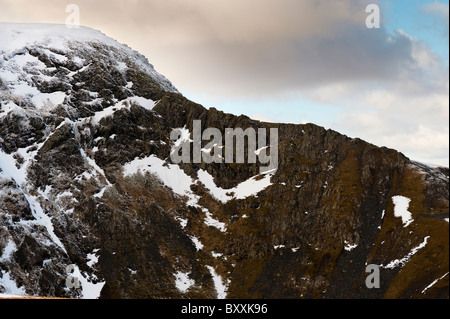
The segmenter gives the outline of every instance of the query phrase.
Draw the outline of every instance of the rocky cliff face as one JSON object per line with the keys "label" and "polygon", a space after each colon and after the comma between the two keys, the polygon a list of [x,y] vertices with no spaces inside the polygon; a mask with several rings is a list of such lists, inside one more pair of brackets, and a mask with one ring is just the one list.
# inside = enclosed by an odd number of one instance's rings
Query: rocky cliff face
{"label": "rocky cliff face", "polygon": [[[186,99],[139,54],[95,31],[83,28],[68,31],[59,26],[0,25],[0,292],[47,296],[98,298],[449,298],[448,168],[433,168],[412,161],[397,151],[378,147],[311,124],[297,125],[263,123],[205,108]],[[194,120],[200,120],[203,128],[216,128],[223,132],[228,128],[279,128],[278,170],[259,175],[259,164],[191,163],[173,164],[170,157],[175,145],[169,136],[175,127],[192,135]],[[368,289],[366,266],[376,264],[380,271],[380,288]]]}

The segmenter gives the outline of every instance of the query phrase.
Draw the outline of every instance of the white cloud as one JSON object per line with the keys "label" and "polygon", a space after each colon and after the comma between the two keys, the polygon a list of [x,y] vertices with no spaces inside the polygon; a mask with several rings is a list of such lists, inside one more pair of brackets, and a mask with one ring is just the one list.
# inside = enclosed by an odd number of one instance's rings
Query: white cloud
{"label": "white cloud", "polygon": [[430,15],[434,18],[435,28],[439,30],[448,42],[449,32],[449,5],[435,1],[435,2],[427,4],[422,7],[422,12]]}
{"label": "white cloud", "polygon": [[449,20],[449,5],[435,1],[435,2],[427,4],[422,7],[423,12],[434,14],[438,15],[444,19],[448,22]]}
{"label": "white cloud", "polygon": [[449,150],[449,106],[448,95],[435,93],[409,96],[398,92],[394,90],[390,91],[385,89],[375,89],[360,94],[346,103],[343,111],[336,122],[331,124],[332,128],[354,137],[358,137],[379,146],[384,146],[398,150],[413,160],[432,163],[440,165],[449,166],[449,160],[448,156]]}

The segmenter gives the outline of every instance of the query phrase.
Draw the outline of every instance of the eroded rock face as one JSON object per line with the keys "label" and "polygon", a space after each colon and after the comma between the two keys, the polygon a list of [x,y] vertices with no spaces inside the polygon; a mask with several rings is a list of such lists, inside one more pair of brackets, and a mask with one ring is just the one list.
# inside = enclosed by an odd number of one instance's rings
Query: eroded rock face
{"label": "eroded rock face", "polygon": [[[413,162],[397,151],[378,147],[311,124],[297,125],[263,123],[205,108],[186,99],[139,54],[91,30],[84,30],[82,34],[72,35],[64,47],[55,47],[50,40],[0,51],[0,292],[64,297],[109,298],[239,298],[448,298],[448,168],[433,168]],[[226,128],[279,128],[278,169],[269,176],[259,176],[260,164],[172,164],[170,158],[174,143],[169,137],[173,128],[183,128],[192,134],[194,120],[200,120],[203,128],[216,128],[223,133]],[[380,289],[367,289],[366,266],[375,263],[380,269]],[[393,199],[397,195],[407,203],[410,220],[405,224]],[[254,188],[240,197],[237,188],[250,180]],[[79,278],[80,285],[71,285],[73,277]],[[224,288],[217,286],[217,280],[222,281]]]}

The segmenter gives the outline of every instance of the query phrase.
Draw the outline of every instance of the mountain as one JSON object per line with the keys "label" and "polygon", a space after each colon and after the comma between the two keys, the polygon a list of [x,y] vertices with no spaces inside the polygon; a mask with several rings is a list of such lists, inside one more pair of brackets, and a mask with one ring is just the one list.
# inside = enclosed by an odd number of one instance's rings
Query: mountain
{"label": "mountain", "polygon": [[[78,298],[350,298],[449,298],[449,169],[414,162],[395,150],[379,147],[312,124],[300,125],[266,123],[204,107],[186,98],[140,54],[97,31],[87,28],[71,29],[58,25],[0,24],[0,294]],[[193,146],[188,155],[194,154],[195,120],[204,128],[214,128],[225,134],[222,141],[226,147],[226,128],[259,129],[278,129],[278,164],[276,169],[260,173],[261,163],[224,163],[189,162],[175,163],[172,156],[179,145]],[[369,289],[366,283],[372,274],[368,271],[370,264],[379,270],[379,287]],[[200,153],[211,153],[204,140]],[[171,139],[173,131],[179,132],[179,140]]]}

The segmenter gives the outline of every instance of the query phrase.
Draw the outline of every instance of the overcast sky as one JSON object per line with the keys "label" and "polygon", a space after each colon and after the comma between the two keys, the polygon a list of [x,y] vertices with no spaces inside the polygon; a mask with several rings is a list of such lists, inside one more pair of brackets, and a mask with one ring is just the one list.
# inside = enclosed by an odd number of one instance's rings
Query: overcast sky
{"label": "overcast sky", "polygon": [[[397,149],[413,160],[449,166],[449,71],[448,67],[449,21],[449,1],[403,0],[177,0],[0,0],[0,22],[32,22],[65,23],[67,17],[66,6],[72,2],[80,7],[81,24],[97,29],[146,55],[155,68],[172,82],[182,94],[206,107],[215,107],[226,112],[279,122],[302,123],[311,122],[372,143]],[[381,7],[381,29],[366,28],[366,6],[373,3]]]}

